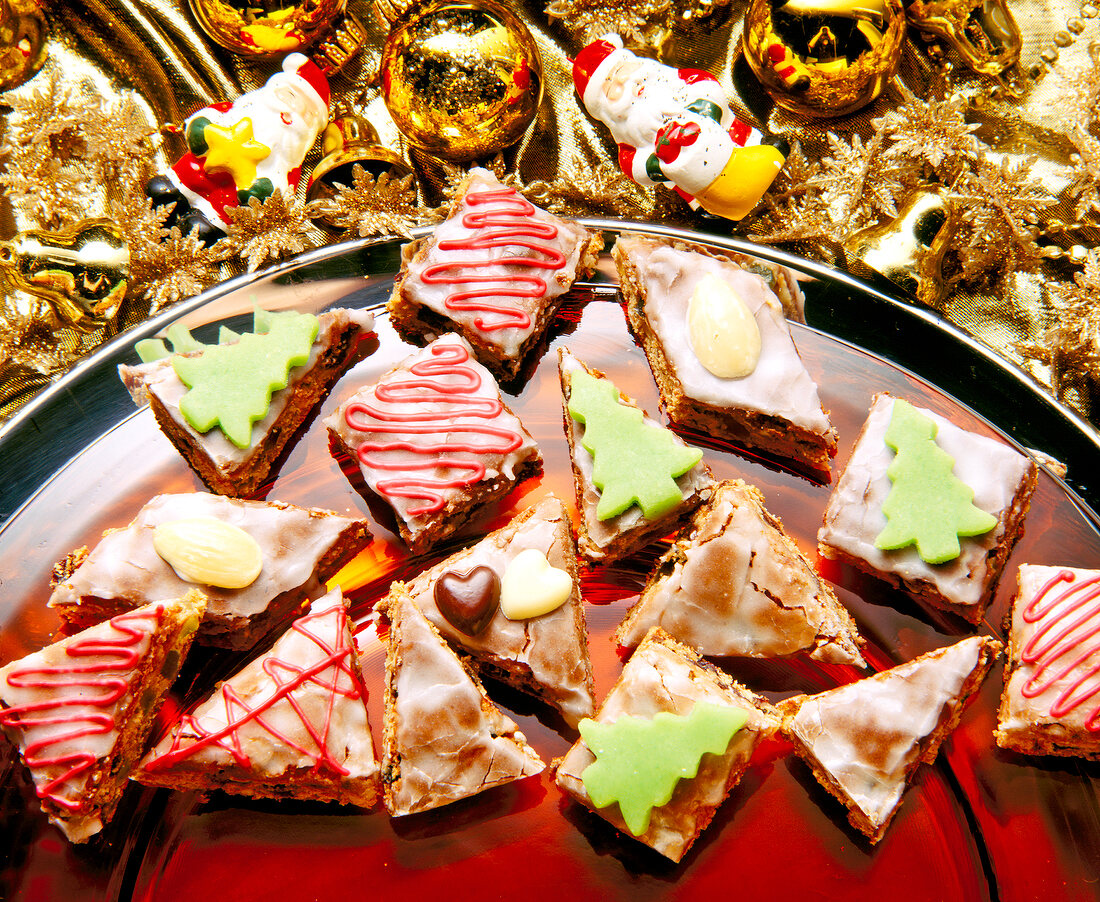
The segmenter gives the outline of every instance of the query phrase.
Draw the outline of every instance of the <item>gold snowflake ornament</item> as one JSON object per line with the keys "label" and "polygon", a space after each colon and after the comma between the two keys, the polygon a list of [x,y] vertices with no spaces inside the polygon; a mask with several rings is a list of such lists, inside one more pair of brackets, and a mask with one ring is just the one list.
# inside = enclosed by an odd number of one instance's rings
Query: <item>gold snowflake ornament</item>
{"label": "gold snowflake ornament", "polygon": [[304,205],[276,190],[273,194],[261,202],[257,197],[251,197],[247,206],[225,209],[228,221],[227,237],[218,243],[227,243],[234,253],[246,261],[247,271],[253,272],[270,259],[281,259],[303,251],[313,243],[306,236],[314,229]]}
{"label": "gold snowflake ornament", "polygon": [[416,225],[418,216],[417,191],[412,174],[397,178],[387,171],[374,177],[358,164],[352,168],[353,186],[340,186],[333,197],[310,202],[306,207],[306,215],[311,218],[321,219],[349,235],[364,237],[379,235],[399,235],[411,239],[410,227]]}

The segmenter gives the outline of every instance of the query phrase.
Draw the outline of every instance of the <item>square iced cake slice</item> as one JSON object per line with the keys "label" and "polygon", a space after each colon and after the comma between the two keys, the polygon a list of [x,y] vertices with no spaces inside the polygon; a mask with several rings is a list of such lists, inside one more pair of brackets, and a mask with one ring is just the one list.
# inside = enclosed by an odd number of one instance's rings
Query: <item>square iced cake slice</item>
{"label": "square iced cake slice", "polygon": [[966,431],[943,417],[885,393],[876,394],[860,436],[828,502],[818,539],[821,555],[848,563],[899,587],[918,600],[955,613],[973,623],[980,622],[1013,546],[1023,532],[1024,520],[1037,479],[1036,463],[1000,440]]}

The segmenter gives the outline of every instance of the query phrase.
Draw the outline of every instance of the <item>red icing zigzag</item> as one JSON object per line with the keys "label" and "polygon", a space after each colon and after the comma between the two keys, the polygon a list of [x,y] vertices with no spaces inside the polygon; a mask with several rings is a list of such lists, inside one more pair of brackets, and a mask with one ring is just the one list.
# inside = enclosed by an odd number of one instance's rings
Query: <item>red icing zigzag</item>
{"label": "red icing zigzag", "polygon": [[[91,769],[98,759],[89,752],[73,752],[61,755],[41,754],[51,746],[87,736],[108,734],[118,729],[113,715],[107,712],[127,693],[132,677],[119,675],[119,671],[133,671],[142,655],[136,649],[159,625],[164,608],[158,607],[124,613],[110,620],[108,625],[120,635],[116,638],[94,636],[75,640],[65,648],[66,656],[73,659],[101,657],[100,661],[51,666],[14,668],[6,680],[12,687],[38,689],[56,693],[53,697],[0,711],[0,723],[23,731],[39,726],[64,725],[69,728],[53,736],[28,744],[22,754],[28,768],[69,767],[64,773],[37,789],[38,795],[71,812],[81,811],[84,801],[63,798],[57,792],[66,782]],[[84,712],[66,712],[66,708],[99,708],[104,713]],[[82,689],[94,691],[81,693]]]}
{"label": "red icing zigzag", "polygon": [[566,258],[553,247],[529,239],[556,240],[559,229],[551,222],[541,222],[533,217],[536,208],[511,188],[470,192],[464,199],[469,206],[496,205],[484,210],[469,210],[463,216],[463,225],[470,230],[484,229],[482,233],[462,239],[440,240],[439,250],[478,251],[510,247],[522,247],[537,256],[509,256],[493,261],[487,256],[474,256],[468,259],[435,264],[425,269],[421,279],[428,284],[463,285],[486,285],[484,288],[452,292],[446,297],[445,306],[452,311],[478,311],[498,316],[491,322],[480,316],[474,319],[474,326],[486,333],[511,327],[525,329],[531,325],[531,318],[526,312],[508,303],[491,303],[490,299],[515,298],[539,298],[547,293],[547,283],[537,275],[477,274],[491,264],[527,267],[531,269],[556,270],[565,266]]}
{"label": "red icing zigzag", "polygon": [[[255,722],[271,735],[313,762],[315,770],[325,768],[341,777],[350,773],[330,754],[327,744],[333,710],[339,697],[354,700],[365,697],[359,677],[348,665],[352,647],[349,641],[348,616],[342,604],[323,611],[307,614],[295,621],[289,628],[311,639],[319,653],[317,660],[307,666],[280,659],[271,653],[261,667],[277,688],[273,695],[254,707],[236,693],[228,681],[218,689],[224,702],[228,725],[220,730],[208,731],[191,715],[184,715],[175,729],[171,749],[143,765],[150,771],[167,767],[188,757],[206,746],[218,746],[229,752],[241,767],[248,768],[252,764],[244,751],[237,731],[247,723]],[[303,748],[265,719],[265,714],[277,703],[284,700],[290,705],[315,745],[315,749]],[[313,723],[306,714],[293,694],[297,689],[311,683],[330,692],[324,723]],[[310,631],[318,620],[336,617],[336,642],[334,647],[319,635],[323,630]],[[339,685],[341,676],[346,676],[351,687],[343,688]],[[332,676],[328,682],[322,675],[331,668]]]}
{"label": "red icing zigzag", "polygon": [[[432,360],[421,361],[409,367],[414,379],[395,379],[374,386],[375,399],[388,407],[379,407],[360,402],[349,404],[344,415],[348,427],[359,432],[395,435],[391,441],[367,441],[358,447],[357,456],[366,468],[403,473],[399,477],[379,481],[377,491],[386,497],[423,498],[427,503],[408,510],[410,517],[437,511],[445,504],[440,489],[465,487],[485,478],[486,468],[480,461],[446,456],[458,451],[473,454],[506,454],[518,449],[524,440],[517,431],[491,426],[455,422],[460,418],[494,419],[504,411],[500,399],[473,397],[483,382],[478,372],[466,365],[470,353],[460,344],[436,344],[431,347]],[[451,479],[433,476],[417,477],[415,473],[445,468],[465,472]],[[397,450],[421,456],[423,460],[389,462],[384,455]],[[442,440],[416,444],[408,439],[417,435],[436,436]],[[461,381],[448,383],[434,377],[448,375],[461,377]],[[460,440],[460,434],[485,437],[487,441]],[[430,404],[447,405],[445,412],[426,409]]]}
{"label": "red icing zigzag", "polygon": [[[1100,603],[1100,575],[1077,583],[1075,574],[1068,570],[1061,570],[1044,585],[1023,611],[1023,620],[1040,626],[1022,651],[1022,661],[1036,665],[1034,673],[1021,689],[1025,698],[1034,698],[1064,679],[1091,657],[1097,658],[1094,663],[1070,680],[1050,708],[1051,717],[1062,717],[1100,693]],[[1096,703],[1084,725],[1092,732],[1100,731],[1100,703]],[[1060,582],[1070,583],[1063,591],[1044,601]]]}

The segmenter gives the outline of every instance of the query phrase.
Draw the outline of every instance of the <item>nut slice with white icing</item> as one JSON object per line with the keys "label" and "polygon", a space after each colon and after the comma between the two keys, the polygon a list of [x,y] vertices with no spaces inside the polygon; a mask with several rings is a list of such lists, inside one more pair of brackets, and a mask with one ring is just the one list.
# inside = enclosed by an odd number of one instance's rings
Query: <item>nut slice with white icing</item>
{"label": "nut slice with white icing", "polygon": [[[451,644],[465,649],[490,673],[558,708],[571,726],[593,713],[593,680],[571,523],[563,503],[555,496],[548,496],[467,550],[458,552],[410,581],[407,589],[422,612]],[[447,572],[463,573],[485,566],[501,577],[519,554],[533,550],[543,554],[551,567],[569,574],[571,589],[565,604],[531,619],[514,620],[497,610],[484,629],[472,635],[454,626],[440,611],[433,589]]]}
{"label": "nut slice with white icing", "polygon": [[943,740],[954,730],[968,701],[976,693],[1002,647],[1000,642],[986,637],[971,637],[868,678],[811,696],[797,696],[779,704],[784,716],[783,730],[824,788],[848,807],[850,822],[877,844],[901,802],[903,792],[918,765],[934,761]]}
{"label": "nut slice with white icing", "polygon": [[377,801],[379,768],[373,747],[356,651],[345,601],[338,587],[312,604],[309,612],[295,621],[266,654],[246,665],[179,721],[172,730],[144,759],[134,779],[145,784],[182,790],[218,788],[231,793],[260,798],[289,798],[330,801],[370,808]]}
{"label": "nut slice with white icing", "polygon": [[388,597],[376,609],[390,622],[387,638],[385,720],[383,744],[383,778],[386,809],[395,816],[426,811],[541,772],[545,766],[513,721],[491,703],[480,685],[414,603],[403,585],[395,582]]}
{"label": "nut slice with white icing", "polygon": [[[196,587],[209,598],[199,638],[202,644],[246,648],[275,626],[290,619],[290,613],[308,597],[321,594],[321,584],[370,541],[367,523],[320,509],[303,508],[280,502],[243,501],[201,492],[157,495],[144,505],[129,526],[108,531],[90,553],[82,549],[54,569],[59,578],[48,603],[68,622],[82,625],[152,601],[177,597]],[[247,539],[235,539],[242,548],[254,542],[259,552],[260,572],[239,588],[212,585],[204,580],[226,581],[215,572],[233,569],[233,562],[202,557],[195,544],[224,549],[225,542],[210,539],[207,532],[179,529],[180,522],[216,521],[227,534],[243,533]],[[199,568],[183,575],[156,549],[155,536],[169,526],[168,558],[181,555],[201,559]],[[193,538],[189,544],[181,542],[185,531]]]}
{"label": "nut slice with white icing", "polygon": [[813,658],[831,663],[866,666],[860,651],[861,642],[854,620],[783,529],[782,524],[765,509],[763,495],[755,488],[739,480],[717,483],[714,494],[657,565],[639,599],[616,632],[615,639],[625,647],[635,647],[652,626],[660,626],[672,636],[711,656],[781,657],[807,651]]}
{"label": "nut slice with white icing", "polygon": [[801,359],[778,294],[800,296],[796,282],[781,268],[756,267],[770,277],[774,291],[762,275],[729,257],[694,247],[628,235],[619,238],[613,250],[630,328],[645,352],[671,421],[808,466],[814,471],[828,471],[838,439],[819,397],[817,386]]}

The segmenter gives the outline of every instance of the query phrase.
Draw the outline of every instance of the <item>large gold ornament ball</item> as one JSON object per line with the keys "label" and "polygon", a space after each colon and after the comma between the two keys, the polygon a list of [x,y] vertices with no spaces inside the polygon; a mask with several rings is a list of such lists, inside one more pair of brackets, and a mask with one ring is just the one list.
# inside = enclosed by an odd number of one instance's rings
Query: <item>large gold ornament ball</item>
{"label": "large gold ornament ball", "polygon": [[794,112],[815,117],[841,116],[858,110],[876,98],[897,69],[905,36],[906,18],[902,0],[751,0],[744,24],[744,49],[746,61],[777,104]]}
{"label": "large gold ornament ball", "polygon": [[520,19],[507,8],[489,0],[438,0],[413,6],[394,22],[383,48],[380,69],[384,101],[391,116],[410,144],[433,156],[456,162],[484,158],[517,142],[536,116],[543,92],[542,63],[534,38]]}
{"label": "large gold ornament ball", "polygon": [[328,31],[344,11],[346,0],[217,0],[189,0],[192,11],[199,24],[212,40],[227,49],[243,56],[265,57],[303,50]]}

